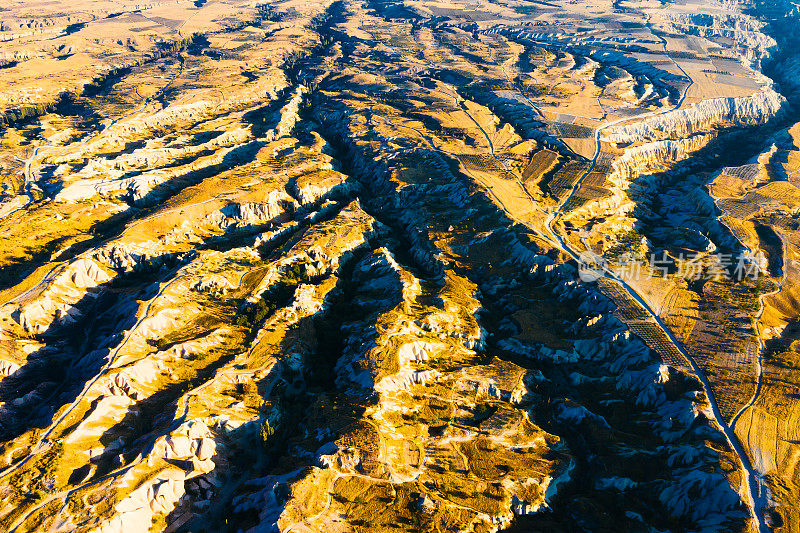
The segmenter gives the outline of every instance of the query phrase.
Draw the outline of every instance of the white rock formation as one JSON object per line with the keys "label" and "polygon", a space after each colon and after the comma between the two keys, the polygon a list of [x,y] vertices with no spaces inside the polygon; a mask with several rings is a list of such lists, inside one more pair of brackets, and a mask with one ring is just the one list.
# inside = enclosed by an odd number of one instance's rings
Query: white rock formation
{"label": "white rock formation", "polygon": [[740,13],[707,13],[672,13],[668,14],[669,23],[665,25],[667,30],[682,33],[701,36],[712,40],[716,37],[722,37],[734,40],[738,44],[737,48],[743,61],[759,69],[762,61],[770,56],[771,52],[776,49],[777,43],[773,38],[761,32],[765,24],[751,16]]}
{"label": "white rock formation", "polygon": [[[184,471],[170,465],[142,483],[114,506],[114,515],[94,531],[98,533],[145,533],[150,531],[153,516],[159,513],[165,515],[172,511],[185,492],[185,481],[213,471],[215,466],[213,458],[216,453],[216,444],[211,431],[206,424],[200,421],[188,421],[170,434],[157,440],[146,460],[147,464],[151,467],[166,460],[179,460],[189,465]],[[126,482],[135,483],[134,475],[126,475]]]}
{"label": "white rock formation", "polygon": [[709,131],[726,125],[743,126],[750,126],[764,123],[780,112],[785,102],[785,98],[774,90],[769,89],[746,97],[709,99],[692,105],[688,108],[650,117],[640,122],[630,125],[611,127],[604,132],[603,140],[611,143],[624,144],[655,141],[673,138],[686,138],[697,132]]}
{"label": "white rock formation", "polygon": [[656,141],[633,147],[626,148],[622,156],[612,163],[612,172],[608,178],[612,183],[619,184],[636,178],[643,173],[662,170],[669,164],[684,160],[694,152],[707,145],[716,136],[712,134],[701,134],[681,139]]}
{"label": "white rock formation", "polygon": [[83,315],[82,311],[75,305],[85,298],[93,298],[95,294],[86,290],[110,279],[110,276],[91,259],[82,258],[73,262],[61,273],[52,280],[40,295],[20,305],[14,315],[16,320],[26,331],[39,334],[44,332],[53,324],[60,325],[73,323]]}

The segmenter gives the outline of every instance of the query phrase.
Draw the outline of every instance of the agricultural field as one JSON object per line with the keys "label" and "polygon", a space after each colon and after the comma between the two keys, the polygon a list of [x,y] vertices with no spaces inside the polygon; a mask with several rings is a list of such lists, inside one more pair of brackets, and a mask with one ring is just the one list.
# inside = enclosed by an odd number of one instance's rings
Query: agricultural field
{"label": "agricultural field", "polygon": [[330,0],[31,1],[10,1],[0,15],[0,530],[101,533],[211,531],[349,532],[714,531],[757,533],[800,530],[799,380],[800,360],[800,48],[797,8],[790,1],[750,2],[549,0],[537,1]]}

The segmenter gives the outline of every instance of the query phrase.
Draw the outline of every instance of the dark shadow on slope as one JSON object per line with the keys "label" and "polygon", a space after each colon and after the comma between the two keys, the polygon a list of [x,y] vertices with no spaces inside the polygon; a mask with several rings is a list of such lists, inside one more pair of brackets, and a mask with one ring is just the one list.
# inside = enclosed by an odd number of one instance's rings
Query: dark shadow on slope
{"label": "dark shadow on slope", "polygon": [[[676,531],[690,531],[695,525],[683,519],[671,518],[657,491],[683,477],[680,468],[669,465],[666,452],[660,451],[665,442],[654,435],[650,423],[661,418],[658,413],[637,406],[635,397],[616,389],[616,378],[593,361],[565,364],[519,356],[501,349],[500,341],[510,338],[503,320],[526,308],[508,287],[514,282],[538,286],[528,298],[544,302],[534,321],[544,318],[545,306],[559,310],[542,327],[555,337],[568,341],[576,336],[564,326],[582,317],[577,299],[557,300],[552,289],[563,280],[537,276],[528,280],[522,266],[502,260],[493,261],[497,249],[514,250],[514,246],[527,247],[534,253],[542,251],[518,241],[529,231],[515,225],[484,196],[470,179],[459,172],[457,161],[443,155],[455,182],[444,172],[427,172],[426,178],[397,190],[393,184],[381,182],[387,170],[378,171],[362,162],[375,161],[377,156],[348,141],[346,128],[330,124],[329,131],[338,131],[353,172],[365,185],[361,199],[363,205],[369,205],[373,215],[417,249],[427,238],[424,233],[446,233],[454,238],[447,245],[457,257],[451,267],[481,286],[481,324],[488,333],[486,353],[498,354],[533,372],[541,371],[549,382],[535,388],[533,419],[535,423],[563,437],[577,462],[571,477],[573,481],[559,490],[568,495],[552,504],[560,506],[557,514],[520,520],[520,530],[561,530],[586,529],[596,531],[636,530],[637,521],[624,513],[627,509],[641,513],[647,524]],[[610,427],[591,420],[581,424],[569,424],[558,420],[558,413],[569,404],[567,398],[605,418]],[[633,490],[616,492],[599,486],[604,477],[630,477],[637,485]],[[686,428],[685,444],[703,449],[706,437],[702,419],[698,419],[697,426]],[[694,381],[676,376],[667,397],[677,399],[698,387]],[[472,241],[488,231],[501,236],[508,231],[508,242],[492,244],[492,250],[474,246]],[[606,298],[598,293],[592,295],[593,308],[602,309]],[[584,384],[575,383],[572,372],[582,372],[591,378]],[[417,165],[422,161],[425,149],[410,152]],[[650,351],[650,360],[641,362],[643,369],[658,362],[657,357]],[[746,519],[746,513],[734,510],[730,516]],[[454,191],[459,180],[465,196]],[[734,495],[721,475],[717,480]],[[402,158],[396,158],[398,166],[404,164]],[[714,457],[707,463],[714,466]]]}
{"label": "dark shadow on slope", "polygon": [[9,260],[4,266],[0,267],[0,290],[10,289],[20,283],[31,274],[39,267],[49,261],[50,257],[62,247],[63,243],[70,238],[66,236],[54,240],[50,242],[41,250],[28,256],[19,258],[15,261]]}
{"label": "dark shadow on slope", "polygon": [[[719,208],[710,209],[712,201],[704,187],[723,166],[740,166],[759,154],[764,147],[757,139],[767,139],[785,125],[783,118],[778,118],[761,127],[724,131],[707,145],[694,153],[692,157],[676,163],[669,171],[645,175],[633,181],[634,186],[639,182],[646,191],[648,182],[656,183],[655,191],[631,198],[637,204],[632,214],[644,224],[641,230],[657,248],[664,248],[676,254],[689,250],[700,251],[690,245],[681,233],[687,230],[701,233],[713,242],[722,253],[739,253],[743,249],[728,227],[719,222]],[[692,202],[694,198],[701,198],[709,205],[698,205]]]}
{"label": "dark shadow on slope", "polygon": [[[105,446],[111,445],[118,439],[123,439],[122,447],[92,459],[96,467],[91,479],[98,479],[124,464],[128,464],[138,456],[146,457],[152,450],[157,439],[167,435],[186,421],[185,403],[179,401],[187,392],[207,382],[214,377],[215,373],[233,360],[237,354],[236,346],[223,346],[219,348],[212,348],[209,352],[192,356],[193,361],[187,361],[184,366],[196,367],[196,372],[189,378],[173,382],[144,399],[134,402],[124,419],[107,430],[97,439]],[[235,305],[226,304],[227,314],[231,315],[235,313]],[[198,337],[210,332],[198,330]],[[122,454],[122,464],[117,457]]]}
{"label": "dark shadow on slope", "polygon": [[[75,323],[61,323],[57,320],[45,331],[33,337],[47,343],[45,347],[29,355],[28,360],[13,376],[0,381],[0,402],[8,406],[0,431],[0,440],[8,441],[33,428],[46,426],[61,407],[74,401],[85,385],[94,378],[105,364],[112,350],[123,338],[124,332],[136,323],[138,307],[132,295],[147,293],[152,284],[154,273],[130,277],[125,285],[124,275],[92,289],[72,307],[83,314]],[[174,259],[166,258],[166,265],[173,261],[172,266],[157,272],[163,278],[172,277],[181,265],[174,263]],[[15,407],[14,400],[31,393],[40,399]]]}
{"label": "dark shadow on slope", "polygon": [[76,23],[70,24],[64,29],[63,34],[68,35],[78,32],[87,26],[87,22],[82,22],[80,23]]}
{"label": "dark shadow on slope", "polygon": [[[270,411],[280,411],[280,423],[264,443],[260,441],[257,434],[232,435],[230,445],[229,470],[225,473],[224,498],[215,499],[207,514],[196,517],[186,531],[202,526],[213,530],[234,531],[254,526],[259,523],[260,506],[231,513],[231,501],[239,492],[248,493],[244,486],[248,480],[268,475],[281,475],[300,469],[300,475],[315,462],[315,454],[321,445],[331,441],[360,419],[364,409],[372,400],[354,387],[343,391],[336,383],[336,366],[343,354],[368,349],[375,344],[378,333],[373,322],[378,312],[393,308],[402,301],[402,282],[393,270],[354,272],[355,267],[380,255],[367,248],[357,251],[341,265],[336,286],[325,298],[322,309],[313,315],[301,319],[289,329],[278,347],[255,347],[279,354],[299,354],[302,359],[301,366],[288,365],[281,355],[271,374],[258,383],[259,393],[263,395]],[[388,290],[379,294],[361,288],[366,280],[374,279],[386,279]],[[276,496],[280,502],[288,495],[288,491],[277,492],[280,487],[275,487]]]}
{"label": "dark shadow on slope", "polygon": [[771,227],[760,222],[755,222],[755,230],[759,239],[759,248],[763,250],[768,260],[768,272],[771,277],[778,278],[782,277],[784,260],[783,253],[783,242],[779,235]]}
{"label": "dark shadow on slope", "polygon": [[178,191],[197,184],[205,179],[226,171],[253,161],[258,150],[267,143],[263,141],[251,141],[243,145],[235,147],[222,157],[222,162],[199,169],[190,171],[185,174],[170,179],[154,187],[143,196],[132,201],[135,205],[146,207],[157,204],[165,198],[173,195]]}
{"label": "dark shadow on slope", "polygon": [[[461,258],[463,266],[455,270],[480,284],[484,310],[479,320],[488,334],[485,352],[498,355],[534,372],[541,371],[547,379],[533,387],[534,400],[531,416],[536,424],[564,438],[571,453],[577,462],[569,483],[559,487],[559,495],[550,501],[555,513],[542,513],[529,517],[519,517],[513,531],[568,531],[573,530],[610,531],[647,529],[625,512],[633,511],[645,517],[646,524],[673,531],[692,531],[695,525],[686,519],[670,518],[667,508],[658,496],[661,488],[684,476],[678,467],[669,465],[662,447],[668,444],[654,435],[649,424],[662,416],[648,408],[638,407],[635,396],[617,389],[615,375],[608,373],[598,361],[584,360],[574,363],[549,361],[545,358],[532,359],[507,351],[500,342],[511,337],[501,323],[519,311],[534,310],[539,323],[534,330],[528,325],[525,332],[528,337],[540,329],[568,342],[582,336],[564,327],[584,317],[580,309],[581,299],[557,300],[553,291],[565,278],[565,274],[539,275],[526,279],[525,273],[504,270],[503,265],[487,261],[479,249],[464,248]],[[479,195],[472,195],[470,199],[475,225],[497,224],[498,229],[515,225],[492,205]],[[589,419],[576,424],[559,419],[558,414],[571,400],[604,418],[611,426]],[[667,391],[668,399],[680,401],[686,392],[698,389],[695,380],[675,374]],[[702,416],[687,431],[679,442],[703,450],[705,437]],[[538,287],[527,292],[532,303],[524,305],[506,289],[492,288],[513,281]],[[631,478],[638,486],[626,491],[601,488],[603,478]],[[600,310],[609,303],[604,296],[595,292],[593,308]],[[590,377],[585,383],[575,382],[573,371]],[[660,360],[650,351],[650,361],[642,362],[642,369]],[[516,225],[520,232],[512,240],[528,231]],[[503,249],[513,249],[510,241]],[[536,254],[543,252],[528,245]],[[739,514],[746,519],[743,509]],[[718,478],[726,486],[724,478]]]}

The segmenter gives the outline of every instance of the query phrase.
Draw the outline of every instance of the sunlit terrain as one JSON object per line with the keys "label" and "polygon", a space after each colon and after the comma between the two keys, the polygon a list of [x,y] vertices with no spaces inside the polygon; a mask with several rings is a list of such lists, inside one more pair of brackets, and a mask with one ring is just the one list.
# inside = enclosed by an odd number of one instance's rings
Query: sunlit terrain
{"label": "sunlit terrain", "polygon": [[541,531],[800,532],[800,6],[787,0],[539,0],[193,1],[10,1],[0,12],[0,531],[95,532],[524,532]]}

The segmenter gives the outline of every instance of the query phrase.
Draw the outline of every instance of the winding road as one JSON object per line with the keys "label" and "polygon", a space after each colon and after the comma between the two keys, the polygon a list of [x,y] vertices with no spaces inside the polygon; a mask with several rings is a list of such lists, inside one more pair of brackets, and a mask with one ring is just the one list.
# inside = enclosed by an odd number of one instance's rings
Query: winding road
{"label": "winding road", "polygon": [[0,471],[0,479],[7,477],[26,463],[35,455],[50,448],[49,438],[58,426],[79,404],[95,383],[105,375],[107,371],[111,369],[119,353],[134,334],[143,321],[148,318],[150,309],[157,299],[174,283],[186,276],[182,275],[174,278],[160,288],[158,292],[148,303],[136,323],[126,334],[123,341],[109,354],[108,361],[93,378],[89,380],[73,402],[57,417],[53,421],[43,432],[26,456],[13,464]]}
{"label": "winding road", "polygon": [[[641,307],[664,333],[668,339],[690,364],[692,372],[704,387],[711,413],[731,449],[738,456],[744,475],[744,485],[748,507],[760,533],[767,533],[771,530],[765,523],[764,512],[768,504],[766,493],[762,488],[759,477],[752,464],[746,451],[733,430],[736,423],[726,424],[710,383],[703,370],[638,291],[606,267],[605,272],[607,277],[620,285]],[[547,216],[545,227],[549,235],[544,234],[532,224],[518,219],[488,187],[482,187],[493,198],[510,219],[525,225],[539,236],[574,259],[579,261],[579,252],[573,248],[554,227],[565,206],[575,195],[586,178],[594,169],[602,151],[601,136],[606,129],[627,122],[644,120],[648,118],[672,112],[681,108],[694,81],[686,72],[669,54],[666,40],[654,33],[652,35],[661,41],[665,55],[686,78],[688,82],[676,104],[670,108],[656,110],[633,117],[625,117],[604,123],[595,130],[595,152],[588,168],[575,183],[566,198]],[[433,149],[451,156],[458,156],[435,145],[430,139],[417,129],[410,126],[396,124],[384,117],[380,117],[388,124],[413,130]],[[486,131],[461,105],[460,107],[478,127],[489,142],[491,155],[500,161],[494,154],[493,146]],[[649,15],[646,15],[646,25],[652,31]],[[750,402],[755,401],[758,390]],[[760,385],[760,370],[758,381]]]}
{"label": "winding road", "polygon": [[[765,524],[763,512],[768,503],[758,476],[734,430],[736,422],[747,409],[755,403],[761,389],[761,359],[765,345],[758,334],[760,346],[757,364],[757,383],[753,396],[732,419],[730,424],[725,423],[710,383],[702,369],[637,290],[609,269],[604,267],[606,276],[618,284],[641,306],[690,364],[692,372],[703,385],[712,414],[731,448],[739,458],[743,468],[750,509],[761,533],[771,531]],[[686,77],[689,81],[676,105],[672,108],[654,111],[634,117],[623,118],[605,123],[595,130],[595,152],[588,168],[573,185],[568,195],[547,216],[544,227],[548,233],[543,233],[531,224],[517,219],[495,194],[488,188],[483,187],[498,203],[500,207],[510,219],[524,224],[542,238],[574,259],[579,260],[579,252],[557,230],[556,225],[566,205],[575,195],[588,175],[593,171],[602,152],[601,136],[603,131],[613,126],[634,120],[642,120],[678,109],[682,106],[693,83],[692,79],[668,53],[666,40],[654,33],[662,42],[665,54]],[[110,353],[106,364],[85,386],[73,402],[47,427],[27,456],[0,472],[0,479],[5,478],[21,467],[35,455],[49,448],[50,438],[58,426],[74,410],[90,389],[112,366],[119,353],[149,314],[152,306],[167,288],[185,276],[181,275],[174,278],[160,288],[157,294],[150,299],[136,323],[126,334],[123,341]],[[51,496],[25,515],[24,519],[54,499],[64,498],[63,510],[69,496],[80,489],[125,472],[134,466],[135,462],[91,482]],[[506,163],[495,155],[493,144],[488,134],[469,112],[460,97],[449,95],[457,101],[461,109],[481,131],[487,140],[491,155],[506,168]],[[61,264],[53,267],[39,283],[11,301],[16,302],[28,297],[34,290],[53,279],[65,265]],[[402,127],[416,131],[433,149],[454,157],[458,156],[438,147],[420,131],[410,126],[394,124],[389,118],[377,114],[373,116],[397,128]],[[34,200],[30,192],[32,165],[38,151],[38,146],[25,166],[25,188],[31,198],[23,209]],[[331,502],[332,492],[328,491],[328,500],[320,514],[306,518],[311,522],[327,510]],[[780,284],[777,290],[759,297],[761,307],[757,319],[763,314],[765,306],[763,298],[780,290]],[[520,93],[537,112],[541,113],[520,88]],[[185,396],[185,417],[191,395]],[[522,183],[523,192],[534,201]],[[336,472],[333,482],[344,474]],[[652,31],[649,14],[646,25]],[[210,381],[194,390],[199,391]],[[110,126],[122,118],[120,117],[111,122]],[[213,201],[215,197],[200,203]],[[293,523],[289,530],[298,525]]]}
{"label": "winding road", "polygon": [[[685,357],[691,366],[692,372],[704,386],[708,402],[716,422],[722,430],[731,449],[736,453],[742,466],[751,515],[757,524],[760,533],[767,533],[772,530],[765,524],[764,511],[768,504],[766,491],[762,490],[760,479],[752,464],[746,451],[735,433],[735,418],[730,424],[726,424],[714,394],[713,389],[705,373],[659,316],[633,287],[606,267],[603,266],[606,276],[620,285],[646,312],[654,321],[680,353]],[[666,40],[654,33],[652,34],[662,42],[665,54],[686,77],[689,81],[676,105],[670,109],[654,111],[632,118],[625,118],[606,123],[597,129],[595,133],[596,151],[589,167],[582,177],[576,182],[568,196],[548,218],[546,226],[560,245],[559,247],[574,259],[580,261],[579,254],[554,228],[555,222],[566,204],[576,193],[582,182],[594,168],[601,151],[601,132],[608,128],[632,120],[640,120],[677,110],[682,106],[689,89],[694,83],[692,79],[685,71],[669,54]],[[754,402],[760,388],[760,370],[758,371],[758,386],[750,404]],[[652,32],[649,14],[645,23]]]}

